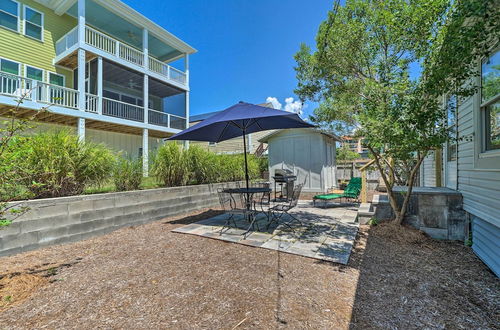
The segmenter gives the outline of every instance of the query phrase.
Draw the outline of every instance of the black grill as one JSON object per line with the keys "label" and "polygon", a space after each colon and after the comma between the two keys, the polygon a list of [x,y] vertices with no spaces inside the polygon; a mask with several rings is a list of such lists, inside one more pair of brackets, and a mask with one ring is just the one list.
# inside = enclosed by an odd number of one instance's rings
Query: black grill
{"label": "black grill", "polygon": [[[286,199],[287,201],[292,194],[294,187],[294,183],[298,177],[291,171],[286,169],[276,169],[273,176],[274,184],[275,199],[281,200]],[[277,189],[277,185],[279,185],[279,189]],[[277,195],[279,191],[279,196]]]}

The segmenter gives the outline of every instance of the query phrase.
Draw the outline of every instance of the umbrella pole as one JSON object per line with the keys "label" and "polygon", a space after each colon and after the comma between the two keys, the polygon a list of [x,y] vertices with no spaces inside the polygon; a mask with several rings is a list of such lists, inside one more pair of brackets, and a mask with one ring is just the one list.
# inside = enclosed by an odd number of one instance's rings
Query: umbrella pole
{"label": "umbrella pole", "polygon": [[[249,185],[249,179],[248,170],[247,157],[246,138],[246,133],[244,128],[243,131],[243,135],[244,153],[245,169],[245,173],[246,187],[248,191]],[[249,209],[250,208],[249,195],[247,192],[247,209]]]}

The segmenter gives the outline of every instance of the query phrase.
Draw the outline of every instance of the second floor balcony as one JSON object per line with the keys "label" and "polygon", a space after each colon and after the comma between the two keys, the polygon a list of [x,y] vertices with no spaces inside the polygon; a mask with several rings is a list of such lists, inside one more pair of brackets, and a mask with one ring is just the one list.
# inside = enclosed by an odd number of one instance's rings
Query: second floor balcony
{"label": "second floor balcony", "polygon": [[[144,52],[130,45],[120,41],[96,29],[89,26],[85,26],[85,37],[84,44],[90,52],[96,55],[101,55],[113,61],[127,65],[134,69],[145,69],[147,74],[182,88],[187,88],[188,81],[186,73],[167,64],[150,55],[146,57]],[[79,44],[78,27],[75,27],[56,42],[56,56],[55,63],[60,64],[72,68],[76,68],[76,52]]]}

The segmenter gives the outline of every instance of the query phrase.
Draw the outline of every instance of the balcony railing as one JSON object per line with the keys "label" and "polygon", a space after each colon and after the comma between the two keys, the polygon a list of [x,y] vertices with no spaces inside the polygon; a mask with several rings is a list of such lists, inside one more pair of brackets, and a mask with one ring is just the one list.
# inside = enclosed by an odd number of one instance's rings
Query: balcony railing
{"label": "balcony railing", "polygon": [[149,68],[150,70],[159,74],[169,79],[177,82],[181,84],[186,84],[186,75],[185,73],[166,64],[152,57],[149,57]]}
{"label": "balcony railing", "polygon": [[91,93],[86,93],[86,110],[87,112],[98,113],[98,105],[99,99],[97,95],[89,94]]}
{"label": "balcony railing", "polygon": [[77,44],[78,40],[78,25],[56,42],[56,54],[58,55],[69,49],[73,46]]}
{"label": "balcony railing", "polygon": [[148,123],[150,124],[162,126],[182,130],[186,128],[186,118],[181,117],[159,111],[153,109],[149,109],[148,116]]}
{"label": "balcony railing", "polygon": [[78,91],[68,88],[50,84],[18,76],[5,73],[0,73],[0,94],[2,94],[44,103],[51,104],[74,109],[78,109]]}
{"label": "balcony railing", "polygon": [[[121,42],[93,28],[85,26],[85,43],[97,49],[133,64],[143,67],[145,66],[145,57],[142,51]],[[165,63],[160,61],[153,57],[148,56],[148,64],[149,70],[162,76],[170,80],[183,85],[187,85],[187,78],[186,73],[172,67]],[[56,42],[56,55],[58,56],[78,43],[78,28],[76,27]]]}
{"label": "balcony railing", "polygon": [[[7,73],[0,72],[0,95],[5,95],[41,103],[69,108],[77,110],[78,104],[79,92],[73,89],[50,84]],[[139,122],[144,122],[144,107],[103,97],[102,100],[102,115],[131,120]],[[151,109],[148,109],[148,123],[154,125],[181,130],[186,128],[186,118],[174,115]],[[99,113],[99,98],[96,94],[85,93],[85,111],[92,113]]]}
{"label": "balcony railing", "polygon": [[120,118],[131,120],[139,122],[144,122],[144,108],[139,106],[120,101],[115,100],[103,97],[102,112],[105,115]]}

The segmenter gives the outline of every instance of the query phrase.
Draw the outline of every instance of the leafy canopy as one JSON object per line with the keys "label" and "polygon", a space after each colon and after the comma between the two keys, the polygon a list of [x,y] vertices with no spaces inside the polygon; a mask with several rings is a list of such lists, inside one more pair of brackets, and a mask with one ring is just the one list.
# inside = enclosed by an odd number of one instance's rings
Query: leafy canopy
{"label": "leafy canopy", "polygon": [[[498,42],[500,18],[498,0],[347,0],[343,7],[337,1],[325,22],[321,23],[316,39],[316,51],[303,44],[295,56],[298,82],[296,92],[303,101],[308,99],[321,103],[311,118],[317,123],[328,126],[340,124],[349,127],[357,127],[356,134],[365,138],[364,143],[374,156],[383,178],[387,167],[389,177],[396,177],[396,168],[402,164],[407,165],[408,180],[407,185],[411,187],[421,162],[429,150],[441,146],[449,137],[442,97],[450,93],[460,96],[469,96],[475,92],[477,85],[465,83],[477,75],[477,58],[485,53]],[[392,182],[386,182],[391,197]]]}

